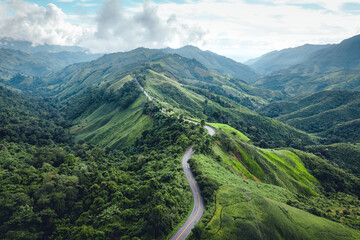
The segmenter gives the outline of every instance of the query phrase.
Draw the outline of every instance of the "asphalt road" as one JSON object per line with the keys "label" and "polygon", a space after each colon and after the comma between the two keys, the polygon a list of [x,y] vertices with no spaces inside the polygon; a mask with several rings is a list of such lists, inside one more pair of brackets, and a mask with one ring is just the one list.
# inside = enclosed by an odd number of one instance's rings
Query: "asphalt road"
{"label": "asphalt road", "polygon": [[182,161],[182,166],[186,176],[191,188],[194,200],[194,206],[192,211],[190,215],[186,221],[177,231],[170,239],[171,240],[185,240],[189,235],[196,224],[200,219],[203,213],[204,208],[202,195],[201,196],[199,187],[190,169],[188,164],[188,160],[190,159],[194,152],[191,146],[185,153],[183,156]]}
{"label": "asphalt road", "polygon": [[[192,191],[194,202],[192,211],[190,215],[186,221],[176,232],[169,240],[185,240],[189,235],[196,224],[200,219],[203,213],[204,209],[203,199],[200,192],[200,189],[188,164],[188,161],[192,156],[194,152],[191,146],[189,149],[187,149],[182,159],[182,166]],[[211,136],[215,134],[215,130],[211,127],[207,125],[203,127],[208,130],[208,132]]]}

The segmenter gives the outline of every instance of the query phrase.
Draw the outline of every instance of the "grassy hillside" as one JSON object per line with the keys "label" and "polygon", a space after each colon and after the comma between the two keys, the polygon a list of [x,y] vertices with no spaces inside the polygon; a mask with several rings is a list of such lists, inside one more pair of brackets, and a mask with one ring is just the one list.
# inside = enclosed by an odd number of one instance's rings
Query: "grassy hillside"
{"label": "grassy hillside", "polygon": [[355,142],[359,141],[358,120],[360,117],[360,92],[356,91],[325,91],[306,96],[303,96],[279,102],[269,104],[258,111],[261,114],[266,116],[273,117],[294,127],[310,133],[315,133],[320,136],[327,137],[328,142],[333,142],[348,141]]}
{"label": "grassy hillside", "polygon": [[[212,154],[196,154],[190,161],[206,203],[206,208],[203,220],[193,231],[192,239],[233,239],[237,238],[246,239],[359,239],[360,232],[333,221],[345,223],[355,228],[359,227],[356,212],[360,210],[357,205],[359,201],[351,197],[345,201],[349,209],[355,209],[347,218],[341,217],[333,217],[333,209],[346,212],[346,208],[341,208],[343,203],[324,196],[323,194],[336,194],[337,190],[328,188],[327,184],[333,179],[338,179],[331,183],[343,190],[347,187],[351,194],[359,194],[355,189],[360,186],[359,181],[352,183],[345,188],[341,186],[341,181],[347,181],[346,173],[340,179],[335,171],[341,171],[313,155],[289,149],[261,149],[238,139],[233,134],[218,130],[212,146]],[[327,179],[322,177],[325,171],[328,175]],[[338,196],[333,199],[340,199]],[[289,204],[297,207],[290,207]]]}
{"label": "grassy hillside", "polygon": [[75,120],[75,124],[71,129],[71,133],[76,134],[75,141],[83,140],[89,143],[102,147],[108,147],[114,149],[123,149],[132,145],[142,132],[151,128],[153,124],[153,120],[148,116],[142,113],[145,102],[145,96],[139,96],[139,98],[127,108],[123,110],[120,110],[115,103],[105,103],[88,115],[82,116]]}
{"label": "grassy hillside", "polygon": [[111,85],[105,84],[90,88],[70,99],[62,103],[65,112],[68,119],[72,121],[73,126],[70,132],[75,135],[75,142],[82,140],[100,147],[107,147],[113,149],[123,149],[132,145],[137,138],[141,136],[142,132],[151,128],[153,124],[153,120],[147,115],[143,113],[147,98],[141,93],[140,89],[131,76],[127,75],[117,82]]}
{"label": "grassy hillside", "polygon": [[[185,58],[175,54],[167,55],[156,50],[144,49],[137,49],[130,52],[106,55],[98,60],[88,63],[74,65],[70,66],[59,73],[52,80],[55,84],[51,86],[52,90],[56,95],[56,99],[62,102],[67,102],[86,92],[90,88],[96,88],[105,89],[109,96],[118,90],[124,83],[130,81],[134,73],[149,94],[154,97],[161,107],[165,110],[195,118],[202,119],[212,122],[226,123],[243,132],[255,142],[259,143],[263,141],[270,146],[283,146],[290,145],[299,147],[305,144],[315,143],[317,139],[272,119],[263,117],[250,110],[266,105],[270,101],[281,99],[283,95],[277,92],[255,88],[237,79],[211,72],[200,63],[193,59]],[[95,110],[95,104],[91,104],[88,109]],[[56,79],[61,79],[58,83]]]}
{"label": "grassy hillside", "polygon": [[360,238],[360,232],[331,221],[322,218],[292,207],[280,202],[264,197],[259,194],[245,190],[244,188],[231,185],[224,185],[216,192],[216,211],[214,215],[206,226],[206,230],[200,233],[202,239],[260,239],[316,239],[320,240],[325,239],[356,239]]}

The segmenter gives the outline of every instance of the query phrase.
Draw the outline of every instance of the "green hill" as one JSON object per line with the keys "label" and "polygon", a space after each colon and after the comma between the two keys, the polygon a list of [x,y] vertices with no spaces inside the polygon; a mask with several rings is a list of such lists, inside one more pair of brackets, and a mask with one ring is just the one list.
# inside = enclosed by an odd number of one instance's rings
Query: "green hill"
{"label": "green hill", "polygon": [[27,53],[16,50],[4,49],[0,49],[0,76],[3,80],[7,80],[19,73],[30,75],[34,75],[38,76],[40,75],[44,75],[48,73],[52,70],[45,61],[40,60],[33,56]]}
{"label": "green hill", "polygon": [[[347,218],[341,217],[337,218],[339,212],[347,212],[349,208],[359,211],[357,204],[358,200],[353,201],[353,197],[343,198],[337,195],[339,191],[346,191],[350,194],[360,195],[357,189],[360,185],[359,179],[333,166],[325,160],[308,153],[290,149],[261,149],[238,139],[233,135],[218,130],[212,145],[212,153],[198,153],[191,159],[191,165],[205,199],[206,207],[204,217],[193,233],[192,239],[232,239],[236,238],[249,239],[358,239],[360,232],[333,221],[345,223],[357,229],[358,223],[356,214],[350,214]],[[333,209],[337,209],[338,214],[333,214]],[[347,207],[341,207],[347,201]],[[295,208],[288,205],[297,206]]]}

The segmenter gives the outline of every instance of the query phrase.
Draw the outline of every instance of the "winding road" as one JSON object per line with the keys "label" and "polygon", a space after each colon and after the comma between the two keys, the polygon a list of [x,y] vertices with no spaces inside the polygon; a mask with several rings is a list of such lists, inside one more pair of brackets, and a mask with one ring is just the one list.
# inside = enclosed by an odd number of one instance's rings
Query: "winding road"
{"label": "winding road", "polygon": [[[200,219],[203,213],[204,209],[203,199],[200,192],[200,189],[189,166],[188,161],[192,156],[195,151],[191,147],[187,149],[182,158],[182,166],[189,184],[193,195],[194,202],[192,211],[190,215],[183,225],[177,230],[169,240],[184,240],[190,235],[191,231]],[[153,99],[144,89],[137,80],[135,75],[133,75],[135,80],[141,89],[149,100],[152,101]],[[207,125],[204,126],[204,127],[212,137],[215,133],[215,129]],[[192,120],[184,119],[184,120],[192,123],[199,124],[199,123]],[[162,113],[166,114],[164,111],[160,110]]]}
{"label": "winding road", "polygon": [[[185,240],[189,235],[196,224],[200,219],[203,213],[204,209],[203,199],[200,193],[200,189],[189,166],[188,161],[192,156],[195,151],[190,146],[186,151],[182,158],[182,166],[189,184],[191,188],[194,200],[193,209],[190,215],[186,221],[175,233],[169,240]],[[211,136],[215,134],[215,130],[211,127],[207,125],[203,126],[208,132]]]}

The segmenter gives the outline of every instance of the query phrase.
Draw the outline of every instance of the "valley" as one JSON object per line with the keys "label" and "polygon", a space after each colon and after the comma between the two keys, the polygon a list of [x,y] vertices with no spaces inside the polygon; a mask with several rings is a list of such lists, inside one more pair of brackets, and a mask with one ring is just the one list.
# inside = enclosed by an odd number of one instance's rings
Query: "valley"
{"label": "valley", "polygon": [[0,239],[278,239],[360,239],[359,120],[359,82],[360,60],[356,53],[360,44],[359,36],[355,36],[338,44],[328,45],[308,45],[270,53],[249,62],[249,66],[211,52],[190,46],[177,49],[159,49],[137,48],[130,51],[100,55],[89,55],[77,49],[62,48],[61,56],[49,57],[50,52],[34,53],[34,47],[17,43],[18,49],[2,49],[0,65]]}

